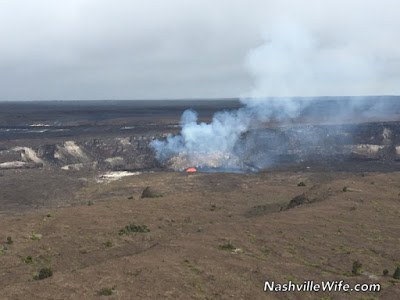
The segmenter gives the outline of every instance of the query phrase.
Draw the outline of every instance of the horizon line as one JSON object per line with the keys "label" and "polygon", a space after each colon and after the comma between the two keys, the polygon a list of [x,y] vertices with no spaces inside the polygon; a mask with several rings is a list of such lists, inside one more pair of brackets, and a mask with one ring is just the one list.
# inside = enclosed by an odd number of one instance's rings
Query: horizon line
{"label": "horizon line", "polygon": [[375,95],[348,95],[326,96],[280,96],[276,97],[272,96],[260,97],[229,97],[213,98],[209,97],[179,98],[158,98],[136,99],[73,99],[36,99],[26,100],[14,99],[8,100],[0,99],[0,103],[3,102],[64,102],[87,101],[144,101],[199,101],[197,100],[206,101],[228,101],[244,99],[248,100],[253,99],[305,99],[328,98],[344,98],[383,97],[400,97],[400,95],[392,94],[379,94]]}

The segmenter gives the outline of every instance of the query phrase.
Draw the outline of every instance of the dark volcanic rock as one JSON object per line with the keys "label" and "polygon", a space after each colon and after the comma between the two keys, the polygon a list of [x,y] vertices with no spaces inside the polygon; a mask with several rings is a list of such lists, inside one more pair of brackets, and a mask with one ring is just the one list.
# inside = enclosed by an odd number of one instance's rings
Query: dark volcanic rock
{"label": "dark volcanic rock", "polygon": [[142,193],[141,198],[155,198],[162,197],[162,194],[158,193],[160,192],[155,191],[150,187],[149,186],[145,188]]}
{"label": "dark volcanic rock", "polygon": [[306,196],[304,193],[293,198],[290,202],[287,207],[287,209],[290,209],[300,205],[307,204],[314,202],[315,202],[315,199],[311,199]]}

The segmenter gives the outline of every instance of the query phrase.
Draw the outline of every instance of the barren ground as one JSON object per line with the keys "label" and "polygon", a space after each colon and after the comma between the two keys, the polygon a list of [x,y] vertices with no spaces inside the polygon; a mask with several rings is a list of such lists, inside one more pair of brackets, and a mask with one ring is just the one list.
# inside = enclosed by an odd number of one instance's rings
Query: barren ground
{"label": "barren ground", "polygon": [[[0,239],[10,251],[0,257],[1,299],[97,299],[99,290],[115,286],[116,290],[109,298],[120,299],[397,299],[400,295],[400,284],[391,282],[391,276],[382,276],[382,270],[388,269],[391,275],[400,263],[399,241],[400,189],[400,173],[373,173],[325,172],[309,169],[304,171],[279,171],[254,174],[202,173],[191,175],[171,172],[145,173],[109,183],[97,183],[91,179],[80,186],[59,191],[60,200],[69,197],[71,206],[59,208],[54,205],[41,205],[39,209],[16,210],[0,219]],[[302,282],[306,280],[344,280],[349,283],[382,283],[382,292],[374,293],[263,293],[263,287],[266,280]],[[118,236],[119,230],[131,223],[147,225],[151,232]],[[303,193],[315,202],[280,211],[293,197]],[[42,280],[33,280],[33,274],[45,266],[50,266],[54,273],[52,277]],[[157,198],[141,198],[141,193],[147,185],[164,195]],[[352,265],[355,260],[362,262],[363,275],[351,276]],[[218,248],[227,242],[242,250],[235,254]],[[27,264],[21,260],[27,256],[32,256],[34,264]],[[43,235],[40,240],[29,239],[32,233]],[[350,186],[355,191],[343,192],[343,186]],[[12,236],[13,244],[5,244],[7,236]],[[306,182],[305,188],[296,185],[301,181]],[[78,180],[72,172],[70,181]],[[44,173],[36,175],[39,179]]]}

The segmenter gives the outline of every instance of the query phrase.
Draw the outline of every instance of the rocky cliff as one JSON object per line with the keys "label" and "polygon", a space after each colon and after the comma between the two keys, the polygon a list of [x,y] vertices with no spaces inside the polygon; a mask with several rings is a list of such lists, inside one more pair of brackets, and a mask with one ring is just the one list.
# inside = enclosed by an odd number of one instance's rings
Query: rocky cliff
{"label": "rocky cliff", "polygon": [[[380,160],[391,161],[400,160],[400,123],[393,122],[389,123],[373,123],[358,125],[311,125],[270,128],[262,128],[251,130],[242,136],[242,141],[234,153],[241,162],[244,168],[262,169],[278,163],[297,163],[302,162],[319,163],[319,162],[351,159],[356,160]],[[184,162],[184,155],[171,158],[170,160],[162,162],[156,160],[154,151],[149,144],[155,139],[164,139],[167,134],[161,133],[152,135],[94,138],[87,138],[78,140],[70,139],[53,143],[47,143],[44,139],[42,144],[33,146],[22,140],[18,146],[0,149],[0,169],[21,168],[55,168],[79,170],[86,169],[113,170],[135,170],[168,168],[183,169],[178,167],[180,163]],[[219,152],[214,156],[207,156],[208,160],[223,159],[225,154]]]}

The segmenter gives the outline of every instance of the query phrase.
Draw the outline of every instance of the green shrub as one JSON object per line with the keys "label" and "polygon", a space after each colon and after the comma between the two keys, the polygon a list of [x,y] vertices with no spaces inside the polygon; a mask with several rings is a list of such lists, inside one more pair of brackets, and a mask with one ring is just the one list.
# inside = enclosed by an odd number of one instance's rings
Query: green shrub
{"label": "green shrub", "polygon": [[400,279],[400,267],[397,267],[393,275],[393,279],[398,279],[396,280]]}
{"label": "green shrub", "polygon": [[386,276],[388,275],[389,271],[388,269],[384,269],[383,271],[383,275]]}
{"label": "green shrub", "polygon": [[111,241],[108,241],[104,244],[106,248],[111,248],[113,245]]}
{"label": "green shrub", "polygon": [[131,200],[135,198],[133,196],[129,196],[127,199]]}
{"label": "green shrub", "polygon": [[32,256],[28,256],[24,258],[23,257],[22,261],[27,264],[33,264],[34,262]]}
{"label": "green shrub", "polygon": [[0,246],[0,256],[3,255],[8,255],[10,254],[10,250],[8,250],[8,248],[4,246]]}
{"label": "green shrub", "polygon": [[116,286],[114,286],[110,288],[104,288],[98,291],[98,294],[102,296],[108,296],[112,295],[116,288]]}
{"label": "green shrub", "polygon": [[46,278],[51,277],[53,274],[52,270],[50,269],[52,268],[46,267],[44,268],[43,268],[39,271],[38,275],[35,275],[34,278],[36,280],[42,280]]}
{"label": "green shrub", "polygon": [[147,227],[146,225],[142,225],[130,224],[121,229],[118,234],[121,235],[127,235],[133,233],[145,233],[150,231]]}
{"label": "green shrub", "polygon": [[236,250],[236,248],[229,240],[228,242],[224,242],[224,243],[218,246],[219,249],[225,251],[232,252]]}
{"label": "green shrub", "polygon": [[13,241],[11,237],[9,235],[7,238],[7,242],[5,243],[9,244],[13,244]]}
{"label": "green shrub", "polygon": [[360,275],[362,272],[362,264],[357,260],[353,262],[352,270],[352,274],[353,276]]}
{"label": "green shrub", "polygon": [[42,236],[41,234],[32,233],[32,235],[30,237],[31,240],[41,240]]}
{"label": "green shrub", "polygon": [[305,186],[307,185],[305,183],[301,181],[302,182],[300,182],[296,185],[302,187]]}

